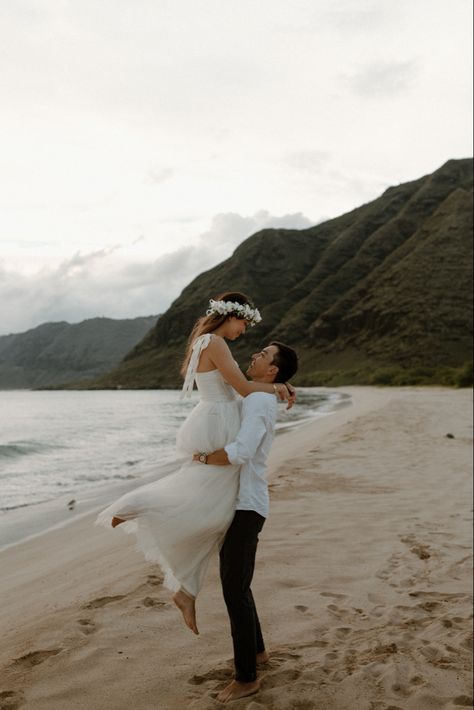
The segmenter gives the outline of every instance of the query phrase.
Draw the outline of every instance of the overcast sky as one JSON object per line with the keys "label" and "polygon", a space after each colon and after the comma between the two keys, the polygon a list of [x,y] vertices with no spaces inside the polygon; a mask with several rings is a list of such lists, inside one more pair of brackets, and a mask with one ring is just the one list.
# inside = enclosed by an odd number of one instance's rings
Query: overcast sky
{"label": "overcast sky", "polygon": [[0,3],[0,333],[19,332],[49,320],[79,321],[93,316],[132,317],[163,312],[195,275],[227,258],[242,240],[264,226],[305,227],[342,213],[378,196],[386,187],[430,173],[449,159],[472,156],[472,0],[238,0],[14,0]]}

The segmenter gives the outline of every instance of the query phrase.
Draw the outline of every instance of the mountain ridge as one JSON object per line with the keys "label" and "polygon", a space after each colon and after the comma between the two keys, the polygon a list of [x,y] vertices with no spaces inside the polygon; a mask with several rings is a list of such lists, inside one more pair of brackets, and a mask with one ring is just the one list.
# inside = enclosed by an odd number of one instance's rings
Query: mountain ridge
{"label": "mountain ridge", "polygon": [[295,384],[385,383],[406,384],[429,382],[456,384],[469,379],[469,363],[472,359],[472,159],[451,160],[429,175],[386,189],[381,196],[347,213],[304,230],[263,229],[240,244],[229,259],[193,279],[153,327],[113,371],[85,385],[93,387],[180,387],[179,367],[185,350],[187,337],[196,318],[206,310],[208,299],[221,291],[240,290],[249,294],[261,311],[264,321],[231,346],[235,356],[243,366],[252,352],[270,340],[282,340],[298,350],[301,363]]}
{"label": "mountain ridge", "polygon": [[0,336],[0,388],[5,389],[56,386],[71,380],[96,377],[117,365],[134,344],[143,338],[146,332],[156,323],[158,316],[146,316],[132,319],[91,318],[75,324],[71,324],[65,321],[44,323],[25,332]]}

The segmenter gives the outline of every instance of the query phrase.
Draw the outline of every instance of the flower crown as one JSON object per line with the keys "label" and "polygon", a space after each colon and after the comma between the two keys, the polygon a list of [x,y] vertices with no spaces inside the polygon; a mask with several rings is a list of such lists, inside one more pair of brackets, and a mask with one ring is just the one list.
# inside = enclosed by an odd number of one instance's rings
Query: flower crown
{"label": "flower crown", "polygon": [[257,308],[253,308],[248,304],[242,304],[235,302],[221,300],[217,301],[211,299],[209,303],[209,308],[206,312],[207,316],[218,314],[221,315],[234,315],[238,318],[248,321],[251,326],[254,326],[262,320],[260,313]]}

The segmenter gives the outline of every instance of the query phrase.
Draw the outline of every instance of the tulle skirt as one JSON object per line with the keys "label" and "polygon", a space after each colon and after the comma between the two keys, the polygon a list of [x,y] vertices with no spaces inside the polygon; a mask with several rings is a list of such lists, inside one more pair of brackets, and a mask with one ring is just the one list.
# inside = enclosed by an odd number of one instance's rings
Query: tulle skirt
{"label": "tulle skirt", "polygon": [[[234,515],[239,482],[239,467],[231,465],[223,466],[206,465],[189,459],[176,472],[124,495],[99,514],[96,523],[110,528],[112,516],[126,520],[119,529],[136,535],[138,546],[144,553],[147,560],[160,564],[165,574],[164,585],[175,591],[181,588],[194,597],[199,593],[211,557],[219,548]],[[178,448],[190,456],[196,452],[218,450],[234,439],[240,426],[240,417],[238,401],[226,402],[200,402],[182,426],[177,439]]]}

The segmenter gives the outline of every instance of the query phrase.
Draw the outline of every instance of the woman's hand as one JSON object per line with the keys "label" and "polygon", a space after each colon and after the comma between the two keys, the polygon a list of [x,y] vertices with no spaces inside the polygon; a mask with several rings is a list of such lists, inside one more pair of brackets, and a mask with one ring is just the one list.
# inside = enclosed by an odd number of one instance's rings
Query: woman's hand
{"label": "woman's hand", "polygon": [[289,383],[287,383],[289,382],[285,383],[287,388],[289,391],[291,396],[290,397],[289,404],[288,408],[290,408],[296,403],[297,397],[295,388]]}
{"label": "woman's hand", "polygon": [[296,395],[295,391],[293,387],[287,383],[286,384],[280,383],[275,383],[275,389],[281,401],[288,401],[287,409],[291,409],[294,404],[296,400]]}

